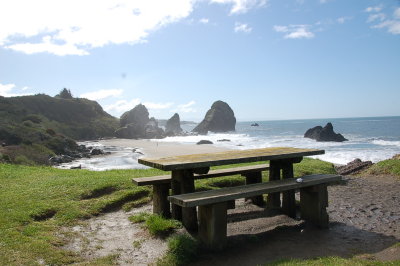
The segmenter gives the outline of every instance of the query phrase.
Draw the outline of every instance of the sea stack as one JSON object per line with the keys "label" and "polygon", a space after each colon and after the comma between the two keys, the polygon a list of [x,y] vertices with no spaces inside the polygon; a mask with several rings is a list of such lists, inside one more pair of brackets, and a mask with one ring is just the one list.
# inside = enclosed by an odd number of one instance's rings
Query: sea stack
{"label": "sea stack", "polygon": [[126,112],[121,116],[120,121],[120,128],[115,131],[116,137],[123,138],[134,139],[147,138],[145,139],[154,138],[161,138],[164,133],[162,129],[158,127],[157,121],[153,118],[149,119],[149,113],[147,109],[144,105],[140,104],[131,110]]}
{"label": "sea stack", "polygon": [[215,132],[222,132],[235,131],[236,119],[233,111],[230,106],[226,103],[222,101],[217,101],[212,104],[211,109],[209,109],[205,116],[205,117],[201,123],[195,127],[192,131],[201,134],[207,134],[208,131]]}
{"label": "sea stack", "polygon": [[328,141],[340,142],[347,141],[346,137],[345,139],[341,134],[333,132],[333,127],[331,123],[327,123],[325,127],[317,126],[313,128],[307,130],[304,136],[304,137],[313,139],[320,142],[330,142]]}
{"label": "sea stack", "polygon": [[168,136],[175,136],[181,134],[183,130],[182,129],[180,123],[180,118],[178,113],[176,113],[168,120],[167,120],[165,128],[165,135]]}

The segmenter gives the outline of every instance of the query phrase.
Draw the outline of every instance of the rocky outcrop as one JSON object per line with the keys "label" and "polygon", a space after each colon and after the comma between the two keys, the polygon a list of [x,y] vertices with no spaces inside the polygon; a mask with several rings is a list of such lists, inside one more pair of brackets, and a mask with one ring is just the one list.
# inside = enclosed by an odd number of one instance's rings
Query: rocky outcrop
{"label": "rocky outcrop", "polygon": [[197,144],[197,145],[212,144],[213,144],[213,142],[208,140],[201,140],[195,144]]}
{"label": "rocky outcrop", "polygon": [[317,141],[325,142],[330,141],[340,142],[347,141],[346,137],[345,139],[341,134],[333,132],[333,127],[331,123],[327,123],[325,127],[317,126],[313,128],[307,130],[304,136],[304,137],[313,139]]}
{"label": "rocky outcrop", "polygon": [[167,120],[165,128],[165,135],[168,136],[175,136],[181,134],[183,130],[182,129],[180,125],[180,119],[179,114],[175,113],[169,120]]}
{"label": "rocky outcrop", "polygon": [[206,114],[205,117],[201,123],[195,127],[192,131],[201,134],[207,134],[208,131],[215,132],[222,132],[235,131],[236,119],[233,111],[228,104],[222,101],[217,101],[213,103],[213,104]]}
{"label": "rocky outcrop", "polygon": [[251,124],[251,126],[258,127],[260,125],[258,123],[255,123]]}
{"label": "rocky outcrop", "polygon": [[373,163],[370,161],[364,161],[364,162],[357,158],[357,159],[354,160],[346,165],[342,166],[339,166],[335,167],[336,170],[338,174],[343,175],[355,174],[361,171],[361,170],[365,170],[365,169],[370,167]]}
{"label": "rocky outcrop", "polygon": [[153,118],[149,119],[149,113],[147,109],[144,105],[140,104],[131,110],[126,112],[122,115],[120,119],[120,123],[121,127],[115,131],[115,136],[119,138],[137,139],[142,138],[148,139],[155,138],[161,138],[164,133],[163,129],[159,128],[157,121]]}

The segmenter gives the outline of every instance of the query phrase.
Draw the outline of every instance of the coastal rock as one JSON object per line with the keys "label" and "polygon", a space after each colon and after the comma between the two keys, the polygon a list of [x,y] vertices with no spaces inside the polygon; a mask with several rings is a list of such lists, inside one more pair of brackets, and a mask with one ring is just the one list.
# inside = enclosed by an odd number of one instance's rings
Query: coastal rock
{"label": "coastal rock", "polygon": [[307,130],[304,136],[304,137],[314,139],[314,140],[323,142],[330,141],[340,142],[347,141],[346,137],[345,139],[341,134],[333,132],[333,127],[331,123],[327,123],[325,127],[317,126],[313,128]]}
{"label": "coastal rock", "polygon": [[228,104],[222,101],[217,101],[213,103],[213,104],[206,114],[205,117],[201,123],[195,127],[192,131],[201,134],[207,134],[208,131],[215,132],[222,132],[235,131],[236,118],[233,111]]}
{"label": "coastal rock", "polygon": [[217,140],[217,142],[229,142],[232,140],[226,139],[219,139],[221,140]]}
{"label": "coastal rock", "polygon": [[164,133],[162,129],[158,127],[157,121],[153,118],[149,119],[149,113],[147,109],[144,105],[140,104],[131,110],[123,114],[120,119],[120,128],[115,131],[115,136],[119,138],[138,139],[143,138],[147,139],[156,138],[161,138]]}
{"label": "coastal rock", "polygon": [[343,166],[339,166],[335,167],[336,170],[338,174],[343,175],[355,174],[370,167],[370,166],[374,164],[370,161],[364,161],[364,162],[357,158],[357,159],[354,160]]}
{"label": "coastal rock", "polygon": [[104,154],[103,150],[97,148],[93,148],[90,153],[92,155],[100,155]]}
{"label": "coastal rock", "polygon": [[258,123],[255,123],[251,124],[251,126],[258,127],[260,125]]}
{"label": "coastal rock", "polygon": [[214,143],[208,140],[199,140],[201,141],[197,142],[197,145],[209,144],[213,144]]}
{"label": "coastal rock", "polygon": [[174,136],[179,135],[183,131],[180,125],[180,119],[179,114],[175,113],[166,123],[165,130],[165,135],[170,136]]}
{"label": "coastal rock", "polygon": [[164,130],[163,129],[158,127],[158,124],[155,118],[153,116],[145,126],[145,138],[150,139],[158,138],[156,139],[162,138],[164,134]]}

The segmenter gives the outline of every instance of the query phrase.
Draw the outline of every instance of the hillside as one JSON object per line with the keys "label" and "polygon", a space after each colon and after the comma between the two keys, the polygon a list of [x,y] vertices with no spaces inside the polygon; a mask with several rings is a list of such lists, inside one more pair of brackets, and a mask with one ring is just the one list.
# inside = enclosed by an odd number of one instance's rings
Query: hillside
{"label": "hillside", "polygon": [[[75,150],[77,146],[74,140],[85,140],[106,137],[112,137],[118,124],[118,119],[105,112],[97,102],[81,98],[73,98],[69,90],[64,89],[60,94],[54,97],[43,94],[39,94],[31,96],[9,97],[0,97],[0,143],[7,148],[8,152],[3,149],[2,153],[11,155],[9,149],[23,153],[22,148],[25,152],[37,154],[37,152],[47,154],[44,157],[55,154],[61,154],[67,150]],[[36,156],[30,154],[26,157]]]}

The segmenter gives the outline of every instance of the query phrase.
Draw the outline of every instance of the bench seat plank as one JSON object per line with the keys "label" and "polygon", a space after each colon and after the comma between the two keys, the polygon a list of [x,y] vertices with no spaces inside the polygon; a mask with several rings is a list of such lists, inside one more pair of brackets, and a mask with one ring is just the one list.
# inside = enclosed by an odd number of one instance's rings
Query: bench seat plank
{"label": "bench seat plank", "polygon": [[[194,177],[196,179],[202,179],[218,177],[234,175],[239,174],[243,175],[249,173],[261,171],[265,171],[269,169],[269,164],[261,164],[259,165],[254,165],[250,166],[238,167],[226,169],[212,170],[206,174],[195,174]],[[137,178],[133,178],[132,180],[136,185],[141,186],[159,184],[171,183],[171,175],[160,175],[162,176],[157,176]]]}
{"label": "bench seat plank", "polygon": [[225,188],[214,190],[169,196],[168,200],[172,203],[185,207],[190,207],[214,204],[221,202],[265,194],[290,190],[321,184],[334,183],[341,180],[341,176],[332,174],[325,175],[311,175],[302,177],[303,182],[297,182],[295,178],[267,182],[233,187]]}

